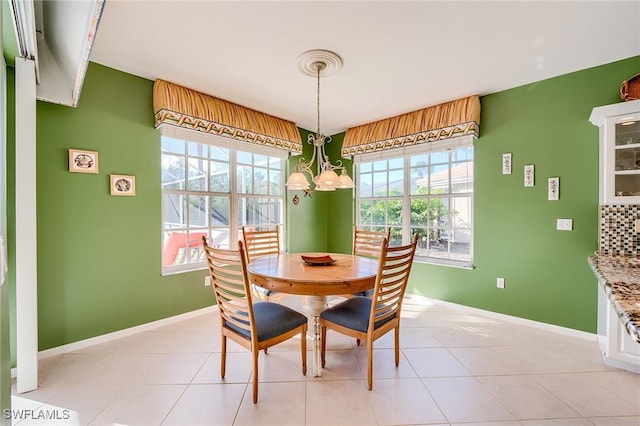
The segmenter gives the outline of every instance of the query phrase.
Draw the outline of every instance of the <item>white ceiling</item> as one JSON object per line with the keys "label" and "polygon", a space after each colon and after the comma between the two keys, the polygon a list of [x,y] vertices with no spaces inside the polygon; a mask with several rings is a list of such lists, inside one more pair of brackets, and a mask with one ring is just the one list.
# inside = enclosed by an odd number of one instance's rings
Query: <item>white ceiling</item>
{"label": "white ceiling", "polygon": [[298,126],[311,130],[316,128],[316,81],[298,72],[295,61],[300,54],[311,49],[333,50],[343,58],[344,66],[340,72],[321,80],[321,130],[326,134],[334,134],[358,125],[474,94],[483,95],[633,56],[640,55],[640,1],[469,2],[425,1],[280,2],[107,0],[89,60],[152,80],[161,78],[233,102],[295,122]]}

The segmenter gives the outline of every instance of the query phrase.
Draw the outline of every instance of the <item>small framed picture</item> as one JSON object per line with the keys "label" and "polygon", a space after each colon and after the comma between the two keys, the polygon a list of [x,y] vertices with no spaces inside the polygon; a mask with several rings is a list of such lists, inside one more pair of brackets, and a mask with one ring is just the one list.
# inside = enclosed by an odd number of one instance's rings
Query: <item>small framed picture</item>
{"label": "small framed picture", "polygon": [[511,174],[512,170],[512,154],[510,153],[504,153],[502,156],[502,174],[504,175]]}
{"label": "small framed picture", "polygon": [[110,180],[111,196],[135,196],[135,176],[127,175],[119,175],[112,174],[110,176]]}
{"label": "small framed picture", "polygon": [[553,177],[548,179],[548,200],[552,201],[559,200],[559,177]]}
{"label": "small framed picture", "polygon": [[91,173],[95,174],[99,173],[98,152],[75,149],[69,149],[69,172],[87,173]]}
{"label": "small framed picture", "polygon": [[535,172],[534,165],[525,165],[524,168],[524,187],[534,187],[535,183]]}

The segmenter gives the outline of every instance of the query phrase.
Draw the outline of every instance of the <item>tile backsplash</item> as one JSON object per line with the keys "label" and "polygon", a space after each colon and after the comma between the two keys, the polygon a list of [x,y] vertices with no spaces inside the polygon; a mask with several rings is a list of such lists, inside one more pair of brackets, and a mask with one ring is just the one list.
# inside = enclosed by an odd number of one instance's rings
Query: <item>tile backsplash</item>
{"label": "tile backsplash", "polygon": [[609,255],[640,256],[640,233],[636,231],[635,226],[636,220],[640,219],[640,205],[636,204],[630,205],[599,205],[599,253]]}

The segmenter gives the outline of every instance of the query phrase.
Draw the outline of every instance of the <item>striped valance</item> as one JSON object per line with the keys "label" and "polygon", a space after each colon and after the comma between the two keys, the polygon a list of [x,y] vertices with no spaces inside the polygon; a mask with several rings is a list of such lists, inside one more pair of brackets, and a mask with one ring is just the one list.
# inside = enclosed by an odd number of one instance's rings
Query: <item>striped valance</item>
{"label": "striped valance", "polygon": [[163,124],[169,124],[190,129],[286,150],[296,153],[302,153],[301,136],[295,123],[272,116],[162,80],[156,80],[154,84],[153,101],[156,128]]}
{"label": "striped valance", "polygon": [[345,134],[341,153],[343,157],[431,142],[464,135],[473,135],[477,137],[479,133],[480,109],[480,101],[478,95],[445,103],[348,129]]}

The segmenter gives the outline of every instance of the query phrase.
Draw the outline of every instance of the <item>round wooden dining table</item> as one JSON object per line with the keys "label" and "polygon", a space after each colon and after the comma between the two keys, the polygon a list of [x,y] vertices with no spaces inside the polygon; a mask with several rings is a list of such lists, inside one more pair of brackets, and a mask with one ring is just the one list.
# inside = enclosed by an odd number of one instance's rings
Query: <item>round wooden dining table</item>
{"label": "round wooden dining table", "polygon": [[[349,254],[331,253],[288,253],[266,256],[257,258],[248,264],[248,272],[249,278],[252,283],[265,289],[284,293],[302,295],[306,298],[305,309],[309,317],[310,326],[314,330],[313,359],[314,377],[321,377],[321,332],[319,322],[319,315],[327,306],[327,296],[349,294],[368,290],[374,288],[378,265],[378,260]],[[305,263],[302,259],[302,255],[313,257],[328,255],[335,261],[329,264],[315,265]]]}

